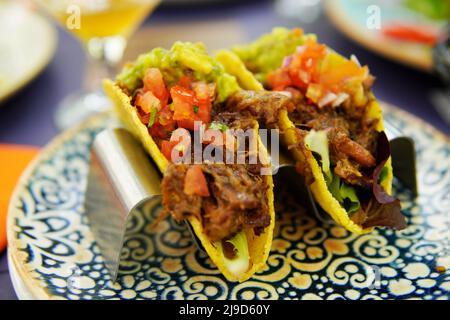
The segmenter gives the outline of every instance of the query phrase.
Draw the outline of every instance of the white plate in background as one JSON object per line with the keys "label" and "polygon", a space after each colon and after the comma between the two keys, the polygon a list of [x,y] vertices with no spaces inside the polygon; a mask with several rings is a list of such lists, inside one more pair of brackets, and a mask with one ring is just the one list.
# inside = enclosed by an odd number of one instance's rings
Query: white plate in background
{"label": "white plate in background", "polygon": [[7,1],[0,4],[0,103],[4,101],[22,88],[32,80],[46,67],[53,56],[56,48],[57,40],[57,33],[50,23],[36,13],[28,9],[21,3]]}

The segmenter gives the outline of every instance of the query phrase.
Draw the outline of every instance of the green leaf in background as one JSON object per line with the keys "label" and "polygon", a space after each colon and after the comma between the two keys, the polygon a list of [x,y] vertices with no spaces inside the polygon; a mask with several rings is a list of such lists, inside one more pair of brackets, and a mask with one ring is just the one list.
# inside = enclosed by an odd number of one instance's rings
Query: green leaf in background
{"label": "green leaf in background", "polygon": [[417,12],[431,19],[436,20],[450,20],[450,1],[446,0],[404,0],[405,6],[412,10]]}

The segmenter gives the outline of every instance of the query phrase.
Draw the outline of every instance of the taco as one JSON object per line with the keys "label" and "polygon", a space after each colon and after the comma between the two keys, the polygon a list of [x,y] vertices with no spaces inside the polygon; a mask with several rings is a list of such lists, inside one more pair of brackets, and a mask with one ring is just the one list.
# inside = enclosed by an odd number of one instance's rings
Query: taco
{"label": "taco", "polygon": [[[116,112],[124,124],[141,142],[163,174],[161,185],[164,216],[169,214],[177,221],[187,220],[213,262],[229,281],[244,281],[264,267],[270,250],[274,225],[273,184],[271,175],[261,175],[261,169],[270,165],[267,153],[258,136],[258,121],[235,112],[228,112],[223,106],[229,98],[240,90],[236,78],[226,73],[221,65],[208,55],[202,44],[176,42],[170,50],[158,48],[140,56],[135,62],[127,65],[114,81],[105,80],[104,89],[114,103]],[[227,163],[228,155],[236,156],[239,140],[231,134],[232,130],[251,131],[244,143],[256,145],[260,156],[256,162],[247,161],[251,152],[244,152],[244,164]],[[205,161],[202,157],[207,150],[217,161]]]}
{"label": "taco", "polygon": [[[304,176],[317,202],[336,222],[354,233],[367,233],[377,226],[401,229],[406,227],[405,219],[400,210],[400,201],[390,196],[393,178],[389,143],[383,130],[383,121],[381,109],[371,90],[374,79],[366,66],[361,66],[354,55],[348,60],[323,44],[318,43],[315,34],[306,34],[300,29],[275,28],[272,32],[247,45],[235,47],[230,51],[224,50],[217,53],[217,58],[229,73],[234,74],[243,88],[252,91],[242,91],[233,97],[232,107],[250,114],[269,127],[275,127],[281,130],[283,140],[296,160],[298,172]],[[250,71],[259,83],[240,77]]]}

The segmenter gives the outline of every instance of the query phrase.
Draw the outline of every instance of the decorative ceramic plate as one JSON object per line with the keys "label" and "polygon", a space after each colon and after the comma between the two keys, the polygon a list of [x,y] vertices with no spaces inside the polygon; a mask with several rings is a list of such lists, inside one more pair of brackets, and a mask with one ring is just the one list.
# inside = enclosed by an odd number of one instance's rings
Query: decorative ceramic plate
{"label": "decorative ceramic plate", "polygon": [[[432,58],[432,47],[427,45],[390,39],[383,36],[381,31],[388,24],[395,23],[399,23],[411,25],[419,25],[427,29],[438,30],[445,27],[446,20],[442,22],[433,20],[407,8],[404,4],[405,0],[376,1],[366,0],[326,0],[325,5],[326,13],[337,28],[350,38],[367,48],[382,55],[399,62],[408,65],[427,71],[431,71],[433,63]],[[379,13],[380,21],[379,28],[368,28],[368,22],[372,27],[370,16],[376,11],[373,11],[374,4]]]}
{"label": "decorative ceramic plate", "polygon": [[83,205],[90,146],[96,134],[107,126],[111,119],[107,114],[97,115],[80,126],[56,138],[34,161],[23,175],[12,198],[8,215],[8,251],[14,285],[20,297],[51,299],[327,299],[448,299],[450,294],[450,219],[450,143],[448,138],[409,114],[390,107],[385,107],[385,117],[417,143],[420,196],[416,199],[396,182],[394,192],[401,200],[410,227],[400,232],[378,229],[370,234],[359,236],[351,234],[341,227],[322,223],[302,208],[295,200],[295,193],[277,192],[277,223],[271,252],[266,269],[244,283],[228,283],[205,255],[196,248],[184,224],[179,225],[166,218],[155,231],[148,226],[160,212],[162,207],[144,208],[129,224],[117,283],[112,283],[88,224]]}
{"label": "decorative ceramic plate", "polygon": [[23,3],[16,3],[16,1],[0,2],[0,103],[26,85],[40,73],[47,65],[55,52],[57,40],[57,34],[54,28],[42,17],[24,7]]}

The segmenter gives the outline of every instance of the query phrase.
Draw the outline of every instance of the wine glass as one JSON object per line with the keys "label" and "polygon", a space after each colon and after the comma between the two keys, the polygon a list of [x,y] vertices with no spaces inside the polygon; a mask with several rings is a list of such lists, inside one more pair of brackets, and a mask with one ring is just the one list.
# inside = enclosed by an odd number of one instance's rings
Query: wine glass
{"label": "wine glass", "polygon": [[161,0],[34,0],[42,7],[68,31],[77,37],[85,50],[87,58],[87,67],[88,75],[82,89],[78,92],[71,94],[62,101],[58,107],[55,116],[55,122],[58,129],[63,130],[79,122],[93,113],[108,109],[111,105],[101,90],[101,80],[106,77],[111,77],[117,63],[121,61],[127,43],[127,39],[135,30],[150,12],[154,10]]}

